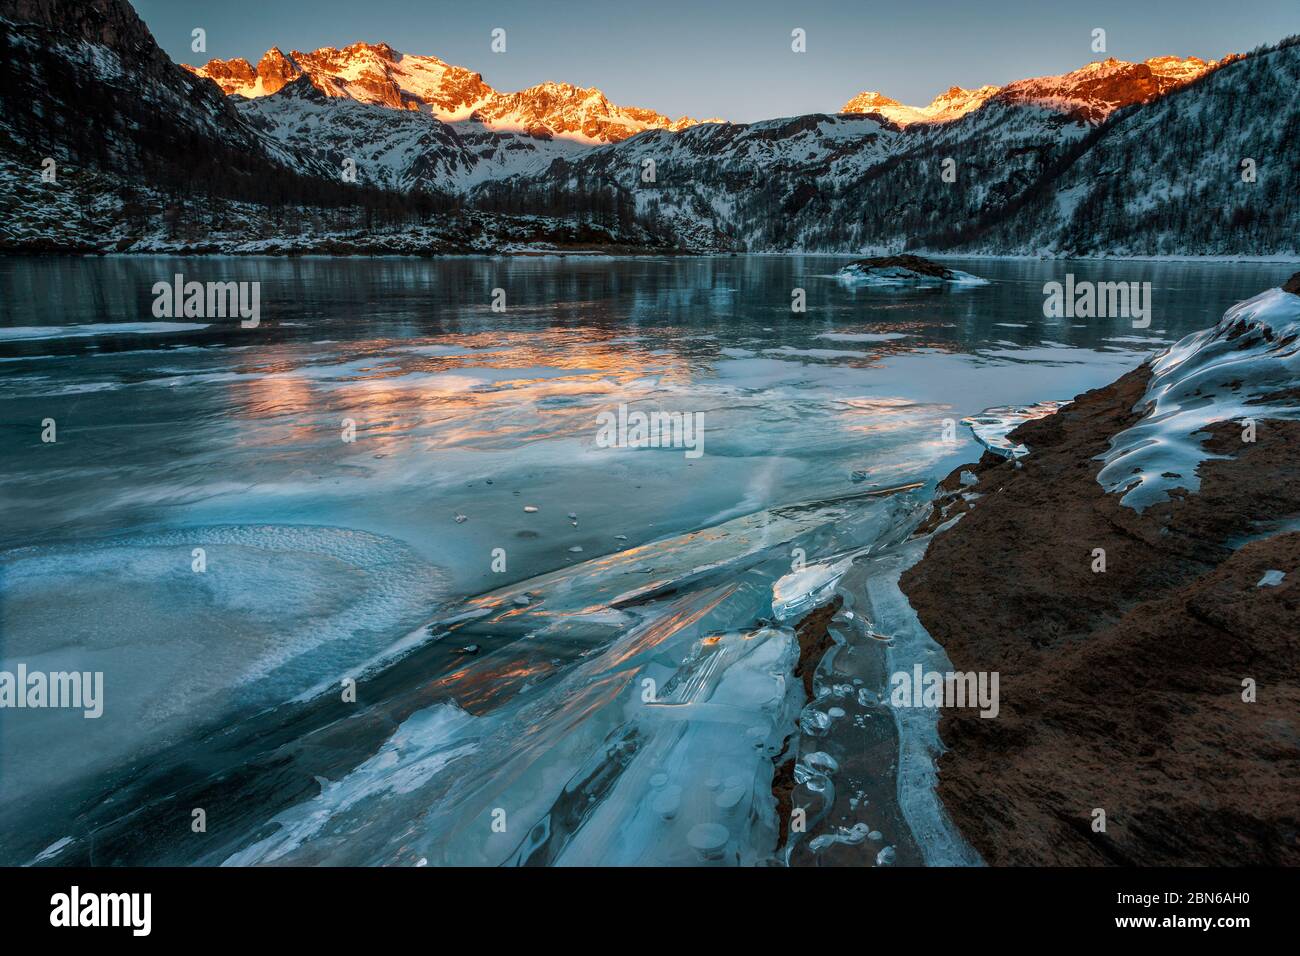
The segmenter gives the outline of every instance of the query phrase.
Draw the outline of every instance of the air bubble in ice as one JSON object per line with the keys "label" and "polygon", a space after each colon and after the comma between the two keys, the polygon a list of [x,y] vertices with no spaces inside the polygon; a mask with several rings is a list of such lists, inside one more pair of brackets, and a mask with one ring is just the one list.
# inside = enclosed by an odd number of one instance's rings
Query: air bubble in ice
{"label": "air bubble in ice", "polygon": [[831,718],[825,713],[810,705],[800,713],[799,723],[802,730],[813,736],[819,736],[825,734],[831,725]]}
{"label": "air bubble in ice", "polygon": [[828,753],[821,751],[816,751],[806,755],[802,758],[804,763],[812,770],[828,774],[836,772],[839,768],[838,762]]}
{"label": "air bubble in ice", "polygon": [[857,845],[863,842],[867,838],[868,832],[868,828],[866,824],[858,823],[846,830],[841,830],[840,841],[848,845]]}
{"label": "air bubble in ice", "polygon": [[843,844],[853,846],[862,843],[866,835],[866,825],[858,823],[851,828],[839,828],[838,833],[821,835],[813,839],[809,844],[809,848],[814,852],[818,852],[836,844]]}
{"label": "air bubble in ice", "polygon": [[742,801],[746,793],[746,788],[739,786],[725,788],[714,800],[715,805],[720,812],[725,815],[731,814]]}
{"label": "air bubble in ice", "polygon": [[676,816],[680,808],[681,800],[681,787],[676,785],[670,785],[663,788],[655,797],[652,804],[653,811],[663,820],[670,821]]}
{"label": "air bubble in ice", "polygon": [[723,825],[715,823],[701,823],[692,827],[687,835],[687,842],[699,855],[703,860],[714,860],[721,859],[730,836],[728,829]]}
{"label": "air bubble in ice", "polygon": [[895,849],[892,845],[887,846],[880,850],[876,857],[876,865],[881,866],[892,865],[895,861],[896,856]]}
{"label": "air bubble in ice", "polygon": [[803,779],[800,781],[800,771],[797,764],[794,768],[794,779],[815,793],[823,793],[831,789],[831,779],[825,774],[815,774],[809,770],[803,771]]}

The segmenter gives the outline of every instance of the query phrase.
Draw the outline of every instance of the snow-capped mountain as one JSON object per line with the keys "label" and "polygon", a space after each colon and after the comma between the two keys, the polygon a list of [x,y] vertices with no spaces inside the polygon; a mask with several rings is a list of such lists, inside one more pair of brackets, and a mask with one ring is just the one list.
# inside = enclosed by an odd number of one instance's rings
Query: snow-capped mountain
{"label": "snow-capped mountain", "polygon": [[553,159],[586,151],[588,144],[568,138],[541,136],[495,128],[476,121],[445,122],[431,113],[329,95],[308,75],[301,75],[273,94],[253,99],[237,99],[234,106],[248,124],[298,154],[330,168],[332,176],[350,160],[358,182],[404,192],[448,193],[461,191],[487,179],[522,173],[541,173]]}
{"label": "snow-capped mountain", "polygon": [[1195,57],[1160,56],[1137,63],[1110,59],[1094,62],[1066,74],[1021,80],[1002,87],[987,85],[974,89],[952,87],[923,107],[908,106],[875,91],[866,91],[851,98],[839,111],[848,114],[878,114],[901,126],[919,123],[943,123],[957,119],[979,108],[997,95],[1009,102],[1040,105],[1098,123],[1119,108],[1149,101],[1241,57],[1231,54],[1221,59],[1208,61]]}
{"label": "snow-capped mountain", "polygon": [[991,85],[987,85],[974,89],[965,89],[953,86],[922,108],[905,105],[876,91],[866,91],[858,94],[845,103],[840,112],[844,114],[875,114],[880,115],[901,127],[916,123],[945,122],[958,118],[980,107],[1002,88]]}
{"label": "snow-capped mountain", "polygon": [[550,82],[512,93],[497,92],[479,74],[433,57],[399,53],[387,44],[356,43],[340,49],[328,47],[309,52],[269,50],[255,67],[243,59],[213,60],[189,72],[218,84],[248,124],[320,166],[338,171],[345,160],[353,162],[357,181],[389,190],[459,193],[489,179],[542,172],[555,158],[570,158],[594,146],[617,142],[648,130],[680,131],[705,122],[682,116],[675,120],[651,110],[612,104],[600,90]]}
{"label": "snow-capped mountain", "polygon": [[[489,144],[457,133],[432,115],[328,97],[304,76],[288,82],[274,95],[253,100],[225,96],[217,85],[182,69],[162,52],[141,20],[125,0],[0,0],[0,250],[153,251],[328,251],[449,252],[492,251],[533,242],[654,245],[658,240],[626,217],[618,218],[612,198],[600,204],[601,218],[572,219],[465,211],[442,194],[470,168],[490,169],[490,158],[509,153],[514,134],[488,132]],[[401,155],[400,175],[380,175],[377,161],[366,177],[364,147],[389,159]],[[246,106],[273,100],[279,113],[267,117]],[[344,158],[355,158],[357,177],[342,176]],[[326,112],[329,120],[313,131],[315,111]]]}
{"label": "snow-capped mountain", "polygon": [[820,209],[830,184],[857,179],[894,156],[907,135],[879,117],[815,114],[748,124],[699,125],[677,133],[652,130],[622,142],[600,147],[551,164],[544,172],[481,184],[472,194],[475,200],[489,204],[557,189],[577,192],[601,184],[631,194],[639,211],[663,224],[688,247],[704,249],[776,249],[797,247],[806,216]]}
{"label": "snow-capped mountain", "polygon": [[[480,186],[473,195],[485,200],[609,184],[632,193],[640,209],[666,223],[689,242],[710,236],[713,248],[773,251],[895,252],[910,248],[1046,254],[1294,253],[1300,228],[1299,171],[1284,144],[1300,135],[1296,90],[1300,74],[1300,45],[1286,41],[1276,48],[1212,63],[1165,58],[1143,64],[1097,63],[1063,76],[1014,82],[966,113],[945,122],[902,122],[886,115],[811,116],[671,134],[651,132],[554,164],[543,173]],[[1241,161],[1251,159],[1258,178],[1246,182]],[[654,182],[641,176],[648,161],[654,161]]]}
{"label": "snow-capped mountain", "polygon": [[1225,65],[1242,58],[1234,53],[1217,60],[1206,61],[1196,57],[1182,58],[1171,56],[1155,57],[1139,63],[1126,62],[1112,58],[1091,63],[1067,74],[1022,80],[1007,85],[997,95],[1011,102],[1044,106],[1097,124],[1121,108],[1150,102],[1196,80]]}
{"label": "snow-capped mountain", "polygon": [[1300,138],[1300,38],[1291,38],[1273,48],[1254,52],[1169,95],[1115,114],[1077,154],[1069,153],[1045,181],[1027,192],[1015,215],[990,226],[978,242],[993,250],[1009,243],[1035,252],[1137,255],[1263,255],[1300,253],[1300,170],[1294,145]]}
{"label": "snow-capped mountain", "polygon": [[[1300,176],[1290,144],[1300,140],[1300,45],[1295,40],[1219,62],[1163,56],[1142,63],[1098,62],[1065,74],[970,90],[952,88],[925,107],[906,107],[878,94],[861,94],[838,115],[813,114],[746,124],[696,121],[610,103],[601,92],[553,82],[503,95],[470,70],[375,43],[286,54],[271,49],[255,66],[236,59],[186,71],[167,59],[125,0],[0,0],[0,178],[9,186],[0,245],[25,248],[136,248],[145,231],[153,248],[243,229],[262,241],[285,235],[284,248],[329,248],[342,230],[348,249],[365,248],[366,230],[384,230],[390,252],[403,226],[422,231],[422,249],[485,248],[485,233],[516,246],[531,234],[654,248],[890,253],[909,249],[1048,254],[1294,254],[1300,229]],[[57,188],[38,177],[45,156],[60,165]]]}
{"label": "snow-capped mountain", "polygon": [[276,47],[266,52],[255,68],[244,59],[211,60],[202,67],[185,67],[196,75],[213,80],[225,93],[250,98],[271,96],[300,76],[306,76],[326,97],[351,99],[361,103],[425,112],[446,123],[472,120],[495,131],[520,132],[539,138],[564,137],[588,143],[613,143],[648,129],[682,130],[700,121],[684,116],[674,120],[649,109],[613,105],[600,90],[549,81],[514,93],[499,92],[484,82],[480,74],[433,57],[399,53],[387,44],[356,43],[340,49],[328,47],[309,52],[293,51],[287,56]]}

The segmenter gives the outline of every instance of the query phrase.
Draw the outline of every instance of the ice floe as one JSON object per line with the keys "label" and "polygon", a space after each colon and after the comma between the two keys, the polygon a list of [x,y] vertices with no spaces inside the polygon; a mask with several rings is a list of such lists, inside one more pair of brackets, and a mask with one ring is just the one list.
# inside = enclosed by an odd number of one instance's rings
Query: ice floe
{"label": "ice floe", "polygon": [[0,327],[0,341],[29,341],[60,338],[75,338],[105,335],[140,334],[160,334],[201,330],[208,327],[208,323],[166,322],[139,322],[135,323],[93,323],[59,326],[30,326]]}
{"label": "ice floe", "polygon": [[[1053,414],[1069,403],[1065,401],[1046,401],[1030,405],[1001,406],[987,409],[978,415],[963,419],[963,424],[970,428],[977,441],[988,450],[1004,458],[1017,459],[1029,453],[1029,449],[1024,444],[1014,442],[1007,436],[1023,423]],[[962,483],[967,484],[964,476],[968,473],[962,472]]]}

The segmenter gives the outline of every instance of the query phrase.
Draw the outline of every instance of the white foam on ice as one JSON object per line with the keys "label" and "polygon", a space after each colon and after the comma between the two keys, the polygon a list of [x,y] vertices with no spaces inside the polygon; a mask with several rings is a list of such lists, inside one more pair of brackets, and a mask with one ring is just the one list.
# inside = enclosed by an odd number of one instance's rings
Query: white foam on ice
{"label": "white foam on ice", "polygon": [[454,759],[474,752],[477,748],[476,740],[464,738],[472,729],[475,719],[452,703],[440,703],[410,715],[375,754],[338,781],[324,781],[321,792],[316,798],[297,804],[272,819],[279,827],[276,832],[229,857],[222,865],[247,865],[272,863],[316,836],[336,818],[365,801],[383,801],[386,797],[414,792]]}
{"label": "white foam on ice", "polygon": [[[34,782],[87,771],[93,763],[149,750],[160,740],[234,709],[244,712],[274,705],[310,687],[332,682],[402,638],[435,607],[447,588],[445,575],[400,541],[359,531],[325,527],[245,525],[201,527],[76,544],[22,548],[0,553],[0,631],[0,669],[12,670],[20,660],[33,670],[102,671],[106,701],[102,719],[66,721],[61,713],[13,712],[7,716],[0,756],[26,766],[30,772],[4,781],[7,794]],[[205,571],[195,571],[195,548],[202,548]]]}
{"label": "white foam on ice", "polygon": [[819,333],[815,338],[841,342],[878,342],[891,341],[911,337],[905,333]]}
{"label": "white foam on ice", "polygon": [[198,330],[208,327],[209,323],[160,322],[145,322],[141,323],[95,323],[61,326],[30,326],[0,327],[0,341],[26,341],[59,338],[72,338],[124,334],[158,334]]}
{"label": "white foam on ice", "polygon": [[1109,450],[1099,457],[1104,463],[1097,480],[1109,492],[1122,494],[1121,502],[1139,512],[1155,503],[1167,500],[1173,488],[1199,491],[1198,467],[1208,459],[1229,457],[1210,453],[1204,446],[1208,428],[1218,423],[1251,420],[1300,418],[1300,406],[1281,395],[1300,384],[1300,296],[1274,288],[1230,308],[1216,326],[1187,336],[1151,360],[1152,376],[1138,407],[1147,409],[1141,421],[1112,437]]}

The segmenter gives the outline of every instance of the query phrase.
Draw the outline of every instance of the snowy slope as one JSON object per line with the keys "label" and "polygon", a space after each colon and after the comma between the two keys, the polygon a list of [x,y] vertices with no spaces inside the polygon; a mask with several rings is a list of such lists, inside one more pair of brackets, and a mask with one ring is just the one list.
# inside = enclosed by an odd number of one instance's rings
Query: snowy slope
{"label": "snowy slope", "polygon": [[[1167,57],[1137,65],[1105,61],[1065,75],[1011,83],[978,107],[949,122],[893,122],[883,114],[804,117],[677,134],[647,133],[507,184],[513,193],[599,182],[634,191],[639,208],[659,213],[666,226],[680,231],[688,221],[707,223],[709,234],[728,238],[730,248],[764,251],[892,252],[919,249],[1025,254],[1294,254],[1300,229],[1299,168],[1286,143],[1300,140],[1300,46],[1285,42],[1276,48],[1215,64]],[[649,159],[657,164],[656,182],[642,182],[637,174]],[[1255,159],[1256,182],[1242,180],[1242,159]],[[481,194],[507,189],[487,184]]]}

